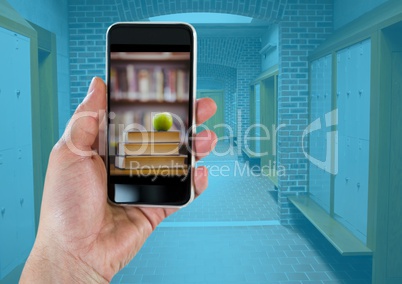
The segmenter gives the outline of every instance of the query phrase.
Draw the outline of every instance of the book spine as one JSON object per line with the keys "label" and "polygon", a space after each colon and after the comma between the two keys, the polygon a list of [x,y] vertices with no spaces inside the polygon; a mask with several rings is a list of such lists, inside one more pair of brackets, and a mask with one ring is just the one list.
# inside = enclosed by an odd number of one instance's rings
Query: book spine
{"label": "book spine", "polygon": [[186,166],[185,162],[186,156],[176,156],[172,157],[166,156],[132,156],[128,157],[116,156],[115,161],[115,167],[123,169],[137,169],[152,168],[156,169],[169,168],[178,168]]}
{"label": "book spine", "polygon": [[149,71],[145,69],[143,69],[139,71],[138,78],[138,85],[139,89],[140,97],[141,100],[145,100],[149,99],[150,85]]}
{"label": "book spine", "polygon": [[127,72],[126,68],[119,68],[118,71],[118,82],[120,89],[120,93],[119,97],[120,99],[124,99],[128,97],[128,87]]}
{"label": "book spine", "polygon": [[163,73],[161,68],[156,68],[155,71],[155,77],[156,95],[156,99],[159,101],[163,101],[164,97],[164,78]]}
{"label": "book spine", "polygon": [[136,71],[134,65],[130,64],[131,65],[127,65],[127,71],[128,89],[128,97],[130,100],[134,100],[137,99],[137,84]]}
{"label": "book spine", "polygon": [[117,96],[119,85],[118,87],[117,72],[116,68],[112,67],[110,69],[110,72],[111,96],[113,99],[117,99],[118,98]]}
{"label": "book spine", "polygon": [[184,79],[185,81],[185,75],[183,70],[178,70],[177,73],[177,100],[182,101],[185,99],[184,93],[185,91],[185,84]]}
{"label": "book spine", "polygon": [[175,101],[176,99],[176,95],[177,95],[176,91],[177,77],[176,71],[175,69],[171,69],[169,72],[169,83],[170,87],[171,95],[169,99],[169,101]]}
{"label": "book spine", "polygon": [[170,131],[166,132],[124,132],[123,138],[122,142],[137,143],[180,143],[180,132],[178,131]]}

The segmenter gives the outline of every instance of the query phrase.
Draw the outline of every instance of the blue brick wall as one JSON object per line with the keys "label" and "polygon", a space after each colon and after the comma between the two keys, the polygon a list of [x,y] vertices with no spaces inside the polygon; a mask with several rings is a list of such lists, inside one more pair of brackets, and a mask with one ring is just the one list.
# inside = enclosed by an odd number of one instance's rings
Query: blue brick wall
{"label": "blue brick wall", "polygon": [[[204,63],[199,62],[198,66],[197,75],[198,79],[197,88],[200,89],[224,89],[224,99],[225,103],[224,116],[225,121],[224,122],[228,124],[234,129],[235,125],[234,122],[235,118],[234,114],[236,110],[235,109],[232,103],[233,102],[237,87],[237,75],[236,68],[216,64]],[[230,135],[227,132],[226,135]]]}
{"label": "blue brick wall", "polygon": [[[223,38],[199,38],[199,53],[198,60],[200,64],[206,63],[217,68],[206,72],[201,69],[204,73],[198,74],[199,78],[211,76],[208,72],[217,78],[224,78],[230,82],[229,85],[224,85],[229,88],[225,92],[225,123],[229,124],[235,133],[237,128],[235,123],[237,110],[241,110],[241,133],[236,133],[240,136],[239,139],[243,138],[250,123],[249,103],[250,89],[250,83],[261,73],[261,57],[259,53],[261,46],[260,38],[256,37],[227,37]],[[231,103],[237,99],[236,104]]]}
{"label": "blue brick wall", "polygon": [[[114,22],[128,20],[138,20],[148,17],[170,12],[175,13],[197,11],[232,12],[232,8],[224,11],[225,4],[231,7],[241,1],[187,1],[175,2],[176,10],[167,4],[172,2],[164,1],[158,2],[158,5],[139,3],[135,5],[135,12],[133,12],[132,2],[126,2],[106,0],[92,1],[88,0],[84,1],[71,0],[69,4],[70,60],[71,102],[71,112],[75,109],[85,96],[88,84],[93,76],[105,77],[105,34],[108,27]],[[218,66],[215,70],[226,71],[230,73],[231,87],[225,93],[225,101],[232,102],[235,94],[239,97],[237,106],[242,112],[242,133],[244,133],[249,123],[249,94],[250,82],[261,72],[261,59],[258,52],[262,46],[258,37],[227,37],[223,38],[211,37],[199,38],[199,48],[198,63],[203,64],[212,64]],[[250,0],[248,5],[244,5],[242,11],[237,10],[236,14],[245,14],[249,16],[264,17],[268,20],[276,21],[279,16],[283,11],[283,1],[267,1],[259,4],[259,9],[250,10],[254,2]],[[232,103],[225,110],[225,121],[233,124],[235,111]],[[210,3],[216,3],[216,7],[212,8]],[[184,11],[185,3],[189,4]],[[199,3],[197,8],[194,3]],[[271,9],[268,15],[267,9]],[[124,12],[120,11],[123,6]],[[154,14],[150,13],[153,8]]]}
{"label": "blue brick wall", "polygon": [[[71,94],[71,113],[76,108],[85,95],[88,83],[94,75],[104,77],[105,73],[104,68],[105,34],[108,26],[115,22],[143,20],[149,17],[172,13],[193,12],[216,12],[237,14],[252,17],[270,22],[277,22],[283,15],[287,0],[269,0],[265,1],[253,0],[240,1],[236,0],[203,0],[160,1],[120,0],[70,0],[69,5],[69,27],[70,39],[69,43]],[[235,63],[241,58],[241,54],[244,50],[237,49],[238,43],[226,46],[230,54],[219,57],[212,53],[208,54],[206,58],[211,61],[214,57],[221,65],[235,67]],[[239,84],[247,84],[247,76],[240,80]],[[210,44],[215,39],[211,39],[199,44]],[[241,93],[246,95],[246,87],[241,87]],[[243,101],[244,108],[249,103]]]}
{"label": "blue brick wall", "polygon": [[278,26],[279,25],[275,24],[269,27],[266,32],[262,35],[261,42],[261,46],[262,48],[268,45],[276,46],[277,47],[273,49],[266,54],[262,54],[261,59],[261,63],[262,71],[266,71],[267,70],[273,66],[278,64],[278,47],[277,49],[278,41]]}
{"label": "blue brick wall", "polygon": [[105,79],[105,37],[107,28],[113,23],[120,20],[114,0],[103,0],[91,1],[71,0],[69,3],[69,28],[70,38],[69,43],[71,94],[71,112],[74,112],[75,109],[85,96],[89,83],[93,76],[98,76]]}
{"label": "blue brick wall", "polygon": [[294,223],[304,218],[287,200],[288,195],[303,194],[307,191],[307,163],[302,150],[302,134],[308,123],[308,106],[309,72],[308,57],[310,53],[332,33],[333,21],[333,5],[331,0],[289,0],[283,19],[279,24],[279,80],[278,111],[278,123],[287,125],[278,131],[278,165],[286,168],[286,175],[279,177],[279,210],[281,222],[285,224]]}
{"label": "blue brick wall", "polygon": [[[120,18],[126,21],[142,19],[154,16],[178,13],[191,12],[209,12],[235,14],[261,19],[268,20],[274,22],[278,21],[281,17],[285,8],[287,0],[266,0],[262,1],[258,0],[190,0],[164,1],[128,0],[113,0],[112,2],[116,5]],[[86,0],[87,3],[95,4],[96,0]]]}
{"label": "blue brick wall", "polygon": [[244,146],[244,136],[246,131],[250,124],[250,115],[250,83],[255,79],[256,79],[261,72],[261,57],[259,51],[261,48],[261,43],[259,38],[250,38],[245,41],[243,51],[239,60],[239,64],[237,70],[237,111],[241,111],[241,132],[242,137],[240,137],[238,132],[238,142],[241,138],[243,140],[239,142]]}

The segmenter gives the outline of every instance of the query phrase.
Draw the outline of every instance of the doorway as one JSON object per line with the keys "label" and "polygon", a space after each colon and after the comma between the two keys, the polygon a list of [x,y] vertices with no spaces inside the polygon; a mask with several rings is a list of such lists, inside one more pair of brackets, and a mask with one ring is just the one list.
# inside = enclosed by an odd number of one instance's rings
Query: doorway
{"label": "doorway", "polygon": [[224,116],[224,90],[198,90],[197,93],[197,98],[201,98],[208,97],[214,100],[217,106],[217,110],[214,116],[206,122],[199,128],[197,132],[207,129],[213,130],[216,134],[219,140],[223,139],[225,135],[225,129],[224,125],[225,121]]}
{"label": "doorway", "polygon": [[402,237],[401,223],[402,215],[402,209],[400,205],[402,201],[402,179],[400,174],[402,170],[402,150],[400,142],[402,138],[402,131],[400,126],[402,122],[402,115],[400,108],[402,101],[402,40],[400,36],[402,29],[402,21],[382,30],[378,32],[379,42],[379,57],[376,63],[379,68],[379,95],[376,99],[374,107],[379,120],[375,125],[377,129],[379,138],[375,142],[371,150],[379,152],[370,162],[377,171],[374,175],[370,176],[371,181],[374,185],[372,191],[371,204],[375,209],[375,224],[373,230],[374,237],[372,241],[375,252],[373,256],[373,283],[400,283],[402,279],[402,245],[400,241]]}
{"label": "doorway", "polygon": [[402,208],[400,205],[402,201],[402,177],[400,173],[402,172],[402,165],[401,161],[402,157],[402,148],[400,142],[402,138],[402,129],[400,126],[402,123],[402,116],[400,110],[402,103],[402,51],[393,52],[392,59],[392,81],[391,114],[391,118],[390,153],[390,197],[388,213],[389,217],[388,224],[388,255],[389,259],[388,272],[394,277],[402,278],[402,273],[400,267],[402,267],[402,247],[399,242],[402,238],[402,231],[400,225],[402,213]]}
{"label": "doorway", "polygon": [[49,155],[54,145],[58,139],[58,109],[57,86],[57,71],[56,38],[55,34],[31,22],[28,23],[36,30],[38,37],[38,78],[40,98],[40,104],[41,146],[42,168],[43,180],[45,177]]}
{"label": "doorway", "polygon": [[[0,283],[14,283],[18,282],[24,263],[32,247],[37,229],[43,189],[43,183],[49,154],[58,136],[57,125],[57,84],[55,35],[15,15],[11,18],[0,18],[0,36],[2,40],[2,64],[7,67],[0,70],[0,100],[4,107],[3,115],[5,119],[0,132],[6,137],[0,145],[0,172],[5,178],[0,189],[0,231],[5,233],[0,236]],[[6,11],[11,11],[10,7],[6,6]],[[1,3],[2,8],[6,3]]]}
{"label": "doorway", "polygon": [[278,77],[278,67],[276,65],[254,81],[251,87],[250,100],[250,115],[251,125],[255,124],[259,127],[254,128],[251,135],[255,137],[260,137],[256,140],[250,141],[250,149],[259,154],[259,161],[262,174],[268,178],[275,186],[278,186],[277,166],[276,130],[278,126],[277,115]]}

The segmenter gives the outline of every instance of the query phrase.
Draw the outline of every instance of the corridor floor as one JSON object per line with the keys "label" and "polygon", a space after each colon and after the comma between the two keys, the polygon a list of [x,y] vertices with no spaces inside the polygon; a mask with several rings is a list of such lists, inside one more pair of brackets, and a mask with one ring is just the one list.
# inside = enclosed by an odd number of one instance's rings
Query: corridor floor
{"label": "corridor floor", "polygon": [[227,150],[228,144],[220,143],[217,147],[217,154],[209,156],[201,164],[207,166],[210,172],[209,187],[206,192],[190,205],[171,216],[159,225],[133,260],[113,278],[112,283],[133,283],[166,284],[209,283],[213,284],[228,283],[234,284],[241,283],[371,283],[371,257],[342,257],[311,224],[292,226],[281,226],[278,220],[276,198],[276,191],[267,178],[247,171],[247,164],[238,161],[236,152],[231,155],[219,155]]}

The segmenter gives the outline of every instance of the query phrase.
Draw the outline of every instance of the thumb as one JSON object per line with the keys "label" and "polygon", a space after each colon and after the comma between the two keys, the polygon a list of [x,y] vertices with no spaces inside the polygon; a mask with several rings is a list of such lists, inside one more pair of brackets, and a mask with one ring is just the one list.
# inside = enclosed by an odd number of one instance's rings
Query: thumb
{"label": "thumb", "polygon": [[104,112],[106,105],[106,86],[102,79],[96,77],[92,79],[87,95],[81,104],[77,108],[68,125],[64,134],[64,139],[69,149],[74,153],[81,156],[91,156],[95,154],[92,150],[92,146],[96,140],[99,132],[99,116]]}

